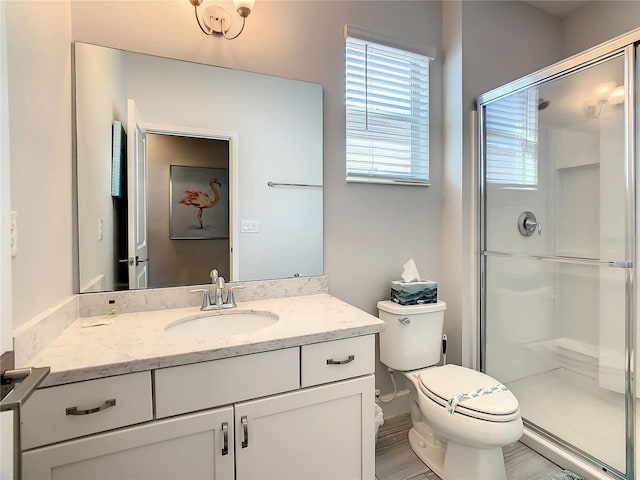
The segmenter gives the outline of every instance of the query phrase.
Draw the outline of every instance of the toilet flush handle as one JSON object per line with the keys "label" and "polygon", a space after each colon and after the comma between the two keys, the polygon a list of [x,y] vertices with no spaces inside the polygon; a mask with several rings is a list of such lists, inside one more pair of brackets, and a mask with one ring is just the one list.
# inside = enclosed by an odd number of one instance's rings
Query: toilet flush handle
{"label": "toilet flush handle", "polygon": [[409,325],[410,323],[410,319],[407,317],[403,317],[398,319],[399,322],[404,325]]}

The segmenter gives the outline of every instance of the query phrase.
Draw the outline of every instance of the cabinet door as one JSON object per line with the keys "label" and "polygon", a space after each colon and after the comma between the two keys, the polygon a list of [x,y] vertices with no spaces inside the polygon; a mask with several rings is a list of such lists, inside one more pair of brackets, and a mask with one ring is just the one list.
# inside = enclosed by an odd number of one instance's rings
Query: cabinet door
{"label": "cabinet door", "polygon": [[[170,419],[36,449],[23,453],[24,479],[36,479],[75,480],[81,479],[122,480],[226,479],[233,480],[234,474],[233,456],[233,407],[219,409]],[[223,452],[225,434],[227,437],[228,451]],[[229,427],[225,432],[221,426],[225,424]]]}
{"label": "cabinet door", "polygon": [[374,376],[369,376],[258,400],[235,405],[236,450],[236,476],[238,480],[333,479],[373,479],[375,466],[374,409]]}

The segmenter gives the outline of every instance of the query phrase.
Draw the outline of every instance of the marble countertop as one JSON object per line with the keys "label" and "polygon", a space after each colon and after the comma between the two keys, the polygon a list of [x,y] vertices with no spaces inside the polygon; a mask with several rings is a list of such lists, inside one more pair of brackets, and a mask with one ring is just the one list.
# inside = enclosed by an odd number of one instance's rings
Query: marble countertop
{"label": "marble countertop", "polygon": [[266,311],[277,315],[280,319],[272,325],[251,333],[225,337],[183,338],[166,332],[165,327],[179,319],[203,313],[196,307],[121,314],[113,318],[97,317],[82,317],[71,324],[62,335],[32,360],[32,366],[50,366],[51,372],[41,386],[51,386],[110,376],[205,361],[375,333],[382,331],[384,324],[381,320],[328,294],[316,294],[295,297],[239,302],[238,307],[226,311],[233,312],[251,310]]}

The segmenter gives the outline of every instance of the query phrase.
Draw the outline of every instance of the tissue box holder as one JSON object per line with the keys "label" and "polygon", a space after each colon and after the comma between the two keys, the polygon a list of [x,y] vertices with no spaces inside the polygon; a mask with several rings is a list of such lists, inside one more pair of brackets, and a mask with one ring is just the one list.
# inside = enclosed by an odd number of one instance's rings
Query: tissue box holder
{"label": "tissue box holder", "polygon": [[407,283],[399,281],[391,281],[391,301],[403,305],[411,305],[437,303],[437,290],[438,282],[428,281],[411,282]]}

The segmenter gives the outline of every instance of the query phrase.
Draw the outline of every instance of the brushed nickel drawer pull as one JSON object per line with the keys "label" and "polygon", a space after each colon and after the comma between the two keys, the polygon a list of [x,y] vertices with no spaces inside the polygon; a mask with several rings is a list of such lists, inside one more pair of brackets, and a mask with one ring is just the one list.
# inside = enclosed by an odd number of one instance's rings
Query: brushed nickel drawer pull
{"label": "brushed nickel drawer pull", "polygon": [[223,456],[228,454],[228,424],[229,423],[226,422],[222,423],[221,428],[223,435],[223,446],[221,454],[223,455]]}
{"label": "brushed nickel drawer pull", "polygon": [[66,415],[78,416],[83,415],[87,415],[99,412],[116,405],[116,399],[110,399],[105,401],[103,405],[90,409],[83,410],[79,410],[77,406],[66,408]]}
{"label": "brushed nickel drawer pull", "polygon": [[243,432],[243,436],[242,445],[241,443],[242,448],[247,448],[248,446],[248,423],[247,416],[243,416],[241,417],[241,421]]}
{"label": "brushed nickel drawer pull", "polygon": [[354,355],[349,355],[346,360],[341,360],[327,359],[326,362],[327,365],[341,365],[349,363],[353,361],[354,361],[355,357]]}

